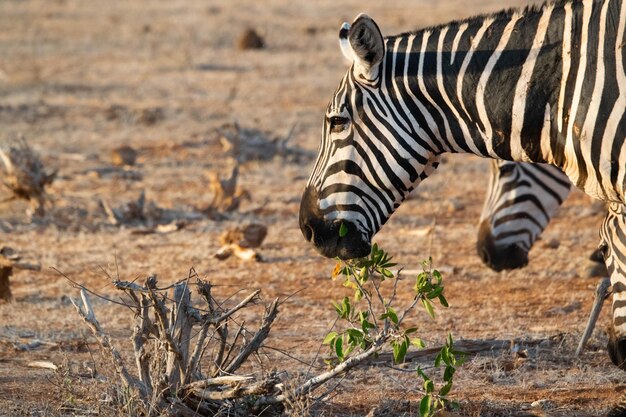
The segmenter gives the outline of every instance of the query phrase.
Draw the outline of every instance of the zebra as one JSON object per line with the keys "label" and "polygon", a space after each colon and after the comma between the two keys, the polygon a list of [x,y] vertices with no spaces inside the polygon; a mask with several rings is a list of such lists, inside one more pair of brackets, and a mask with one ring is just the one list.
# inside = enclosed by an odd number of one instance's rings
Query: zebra
{"label": "zebra", "polygon": [[[477,252],[484,263],[495,271],[520,268],[528,264],[528,253],[536,240],[546,227],[558,208],[569,195],[571,187],[568,177],[559,169],[551,165],[495,160],[491,160],[487,193],[479,224],[477,244]],[[576,351],[576,356],[580,355],[592,333],[604,302],[608,295],[609,278],[602,278],[595,291],[595,300],[590,314]],[[590,255],[590,260],[602,265],[602,277],[608,276],[604,262],[605,245],[602,245]],[[610,231],[615,232],[618,228],[612,227]],[[608,237],[603,240],[613,239]]]}
{"label": "zebra", "polygon": [[547,226],[551,218],[569,195],[571,187],[569,179],[557,168],[551,165],[495,160],[491,160],[487,193],[480,217],[476,247],[481,260],[493,270],[514,269],[528,265],[528,254],[535,241]]}
{"label": "zebra", "polygon": [[[340,49],[352,63],[327,106],[319,153],[302,196],[299,217],[301,231],[323,256],[345,259],[366,256],[370,252],[371,240],[410,192],[436,169],[441,153],[471,153],[492,159],[553,164],[562,170],[573,184],[591,196],[612,203],[600,233],[606,245],[605,259],[611,278],[613,302],[613,330],[608,347],[613,363],[626,370],[626,280],[620,269],[623,241],[610,236],[624,237],[622,208],[626,200],[626,154],[624,142],[626,135],[626,73],[622,48],[626,25],[626,4],[621,0],[562,0],[541,6],[490,14],[385,38],[372,18],[361,13],[352,24],[344,23],[339,32]],[[626,406],[615,406],[610,415],[626,415]]]}

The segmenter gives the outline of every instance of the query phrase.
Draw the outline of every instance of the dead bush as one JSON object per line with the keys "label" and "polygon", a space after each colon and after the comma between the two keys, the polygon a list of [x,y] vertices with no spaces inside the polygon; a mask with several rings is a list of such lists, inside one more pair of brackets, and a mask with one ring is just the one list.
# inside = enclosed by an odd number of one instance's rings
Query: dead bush
{"label": "dead bush", "polygon": [[45,206],[47,198],[45,188],[52,183],[58,171],[47,171],[37,153],[29,146],[25,140],[21,139],[10,145],[7,151],[0,149],[0,158],[4,164],[5,174],[3,181],[4,185],[11,191],[12,197],[8,200],[15,199],[23,199],[31,202],[31,211],[28,216],[41,217],[45,216]]}

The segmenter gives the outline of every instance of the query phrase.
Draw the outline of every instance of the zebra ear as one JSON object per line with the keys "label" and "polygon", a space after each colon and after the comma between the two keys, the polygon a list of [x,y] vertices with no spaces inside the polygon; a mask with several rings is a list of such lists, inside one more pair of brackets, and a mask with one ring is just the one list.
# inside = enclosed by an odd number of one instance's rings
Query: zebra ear
{"label": "zebra ear", "polygon": [[373,81],[377,79],[380,65],[384,56],[385,50],[383,37],[377,24],[368,16],[364,14],[360,14],[353,23],[349,29],[347,34],[350,47],[352,51],[356,75],[361,78],[368,81]]}
{"label": "zebra ear", "polygon": [[348,37],[351,26],[348,22],[344,22],[341,27],[339,33],[339,42],[340,48],[345,58],[351,62],[355,60],[356,57],[350,45]]}

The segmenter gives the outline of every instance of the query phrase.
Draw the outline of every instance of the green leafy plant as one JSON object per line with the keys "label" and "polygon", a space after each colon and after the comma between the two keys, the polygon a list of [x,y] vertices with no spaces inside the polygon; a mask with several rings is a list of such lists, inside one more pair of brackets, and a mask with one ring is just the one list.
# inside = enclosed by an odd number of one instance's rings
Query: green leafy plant
{"label": "green leafy plant", "polygon": [[[397,267],[389,254],[374,244],[368,257],[347,261],[339,261],[332,274],[333,279],[343,279],[343,285],[354,291],[353,296],[332,303],[340,321],[344,323],[344,330],[331,330],[322,342],[330,348],[331,358],[328,362],[338,367],[343,366],[349,369],[351,361],[363,360],[367,356],[376,354],[386,346],[392,348],[394,364],[403,363],[410,349],[423,349],[427,344],[417,336],[418,328],[404,326],[406,315],[421,304],[429,317],[435,318],[435,306],[437,302],[444,307],[449,307],[444,292],[443,279],[439,271],[432,269],[432,259],[422,262],[423,271],[415,277],[413,285],[414,298],[407,307],[399,308],[397,297],[398,285],[406,280],[400,279],[401,271],[394,273],[392,268]],[[456,369],[462,362],[461,352],[455,351],[452,336],[448,335],[446,342],[434,360],[435,369],[443,367],[443,381],[438,384],[419,367],[416,368],[416,376],[421,379],[423,396],[420,405],[420,417],[432,416],[438,409],[456,405],[447,398],[453,386],[453,379]]]}

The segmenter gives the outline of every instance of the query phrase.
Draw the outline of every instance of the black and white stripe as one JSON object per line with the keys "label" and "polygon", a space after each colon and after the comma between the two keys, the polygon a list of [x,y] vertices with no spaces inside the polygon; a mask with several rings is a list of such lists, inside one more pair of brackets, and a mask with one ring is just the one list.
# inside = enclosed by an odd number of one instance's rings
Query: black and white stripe
{"label": "black and white stripe", "polygon": [[484,263],[496,270],[520,268],[528,264],[528,253],[539,236],[547,226],[553,216],[569,194],[571,186],[570,181],[559,169],[551,165],[496,160],[492,160],[487,193],[480,219],[477,243],[477,250]]}
{"label": "black and white stripe", "polygon": [[[548,163],[560,168],[575,185],[594,197],[620,205],[625,204],[626,162],[626,75],[624,49],[626,23],[626,0],[570,0],[547,4],[541,7],[477,17],[415,32],[384,38],[375,22],[363,14],[352,23],[341,28],[340,41],[343,52],[353,62],[327,108],[319,156],[304,193],[300,211],[300,226],[305,236],[326,256],[355,257],[367,254],[374,235],[406,197],[436,166],[439,155],[446,152],[467,152],[486,157],[521,162]],[[618,348],[612,355],[626,355],[626,327],[619,326],[616,312],[615,329]],[[614,273],[611,277],[615,300],[626,290],[624,275]],[[625,233],[618,224],[616,234]],[[348,231],[339,237],[338,230]],[[616,245],[614,238],[606,244]]]}

